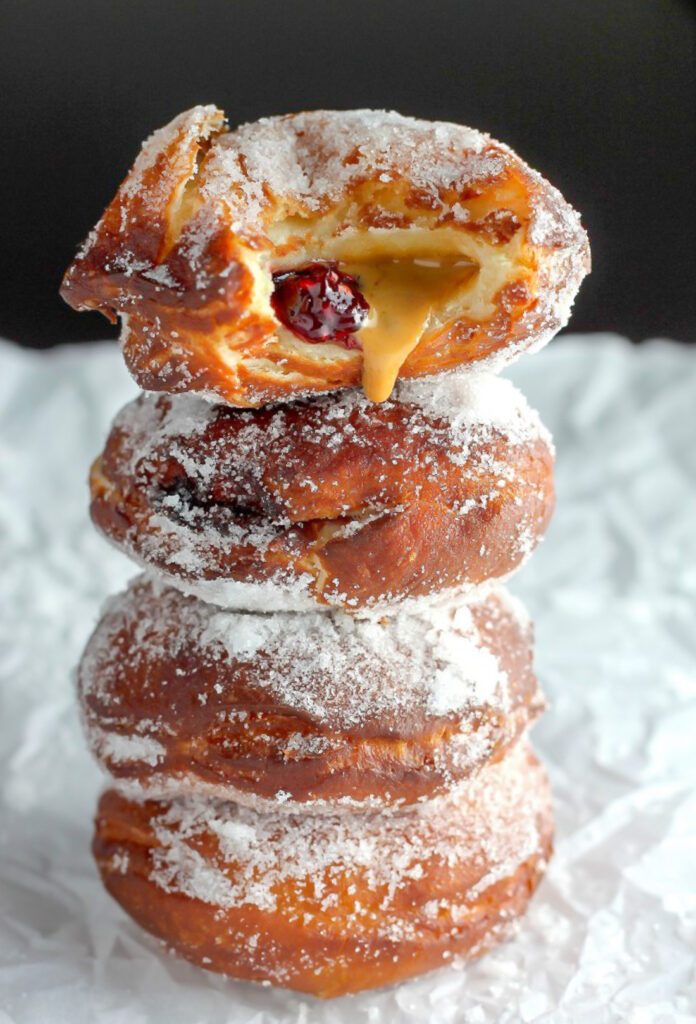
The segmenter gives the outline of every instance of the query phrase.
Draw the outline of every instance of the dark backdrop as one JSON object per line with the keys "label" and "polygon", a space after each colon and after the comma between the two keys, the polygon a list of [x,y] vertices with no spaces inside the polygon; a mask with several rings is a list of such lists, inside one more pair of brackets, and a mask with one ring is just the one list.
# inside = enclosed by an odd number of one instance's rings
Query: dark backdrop
{"label": "dark backdrop", "polygon": [[74,314],[56,296],[60,278],[76,247],[113,194],[145,135],[179,111],[200,101],[222,105],[233,124],[263,115],[316,107],[388,107],[419,116],[463,121],[508,142],[556,184],[583,214],[593,245],[595,269],[582,291],[571,326],[576,330],[616,329],[637,340],[657,334],[696,340],[694,297],[695,248],[694,7],[682,0],[291,0],[0,0],[0,111],[2,245],[0,249],[0,333],[36,346],[115,333],[97,314]]}

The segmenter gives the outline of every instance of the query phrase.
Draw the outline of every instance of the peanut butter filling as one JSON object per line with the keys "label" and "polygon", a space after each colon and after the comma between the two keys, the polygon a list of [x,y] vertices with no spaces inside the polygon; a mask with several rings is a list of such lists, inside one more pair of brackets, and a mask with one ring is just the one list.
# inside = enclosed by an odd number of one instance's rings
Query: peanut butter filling
{"label": "peanut butter filling", "polygon": [[468,283],[477,267],[463,256],[443,259],[389,259],[341,264],[341,268],[358,280],[362,292],[370,307],[370,316],[357,335],[363,354],[362,385],[366,394],[372,401],[381,402],[389,398],[402,365],[421,337],[433,310],[445,304],[459,288]]}

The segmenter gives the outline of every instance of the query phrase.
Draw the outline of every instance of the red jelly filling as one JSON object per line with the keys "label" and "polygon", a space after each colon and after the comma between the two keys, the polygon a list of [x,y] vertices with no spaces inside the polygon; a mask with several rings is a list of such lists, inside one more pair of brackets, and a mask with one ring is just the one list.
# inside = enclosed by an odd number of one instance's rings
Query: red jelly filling
{"label": "red jelly filling", "polygon": [[335,263],[312,263],[298,270],[284,271],[273,274],[274,288],[271,303],[276,316],[288,329],[304,340],[311,342],[333,342],[341,344],[348,348],[360,348],[360,343],[354,335],[362,326],[369,312],[369,305],[360,291],[356,279],[350,275],[339,271]]}

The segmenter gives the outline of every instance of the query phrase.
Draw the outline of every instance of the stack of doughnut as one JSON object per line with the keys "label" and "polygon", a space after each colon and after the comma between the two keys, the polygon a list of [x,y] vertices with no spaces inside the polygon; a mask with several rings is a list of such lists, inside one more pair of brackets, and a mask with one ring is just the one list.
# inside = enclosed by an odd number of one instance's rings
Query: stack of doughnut
{"label": "stack of doughnut", "polygon": [[121,318],[124,359],[143,393],[119,413],[91,473],[91,515],[99,531],[143,569],[127,590],[107,603],[78,669],[79,700],[89,746],[111,779],[98,807],[93,850],[106,888],[131,916],[169,948],[209,970],[328,997],[380,986],[479,954],[509,935],[540,880],[551,851],[553,826],[548,781],[527,740],[528,730],[545,706],[532,667],[532,630],[526,613],[501,584],[534,551],[554,507],[551,437],[517,390],[494,372],[549,340],[564,325],[590,257],[580,220],[558,192],[507,148],[475,130],[375,111],[313,112],[263,120],[229,131],[219,109],[197,106],[153,135],[66,274],[61,293],[72,306]]}

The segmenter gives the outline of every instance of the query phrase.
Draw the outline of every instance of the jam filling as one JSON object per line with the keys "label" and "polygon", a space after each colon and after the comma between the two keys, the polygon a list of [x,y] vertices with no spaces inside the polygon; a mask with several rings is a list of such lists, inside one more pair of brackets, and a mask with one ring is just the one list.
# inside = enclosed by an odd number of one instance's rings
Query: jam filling
{"label": "jam filling", "polygon": [[336,263],[317,263],[309,264],[301,269],[273,274],[274,287],[271,302],[275,314],[279,321],[297,336],[312,343],[327,342],[338,343],[349,349],[360,349],[361,345],[355,335],[363,325],[369,313],[369,305],[360,290],[356,279],[349,274],[338,271]]}
{"label": "jam filling", "polygon": [[378,403],[388,399],[404,364],[423,336],[434,310],[443,308],[461,290],[467,288],[477,271],[477,265],[465,256],[456,254],[433,258],[411,256],[390,258],[376,253],[367,253],[365,259],[341,263],[316,261],[294,270],[277,272],[273,276],[275,288],[271,301],[276,317],[297,336],[312,343],[333,342],[362,352],[362,386],[369,399]]}

